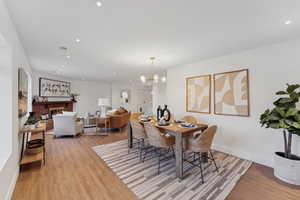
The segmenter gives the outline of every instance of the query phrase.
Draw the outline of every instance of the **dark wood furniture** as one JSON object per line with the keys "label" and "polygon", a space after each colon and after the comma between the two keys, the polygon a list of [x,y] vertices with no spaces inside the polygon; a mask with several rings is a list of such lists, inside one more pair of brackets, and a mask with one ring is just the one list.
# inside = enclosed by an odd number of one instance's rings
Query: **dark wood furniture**
{"label": "dark wood furniture", "polygon": [[64,111],[73,112],[73,104],[76,102],[72,101],[48,101],[46,102],[34,102],[32,105],[32,109],[35,114],[36,119],[39,120],[40,120],[42,115],[47,115],[48,113],[49,119],[48,118],[47,121],[46,130],[50,130],[53,129],[53,125],[52,114],[56,114],[57,112]]}

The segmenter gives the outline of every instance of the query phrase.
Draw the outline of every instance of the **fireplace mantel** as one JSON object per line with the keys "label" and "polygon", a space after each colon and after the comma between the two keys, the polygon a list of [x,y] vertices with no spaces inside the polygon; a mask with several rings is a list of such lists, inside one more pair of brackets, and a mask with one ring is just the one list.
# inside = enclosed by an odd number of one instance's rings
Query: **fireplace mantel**
{"label": "fireplace mantel", "polygon": [[44,102],[34,102],[33,105],[46,105],[61,104],[72,104],[72,105],[77,102],[71,101],[46,101]]}
{"label": "fireplace mantel", "polygon": [[[45,102],[33,102],[32,105],[32,109],[35,114],[36,119],[39,120],[41,117],[41,115],[45,115],[47,114],[51,116],[51,113],[49,113],[52,109],[50,108],[59,108],[59,109],[64,111],[73,112],[73,104],[77,102],[71,101],[47,101]],[[53,123],[51,119],[49,119],[47,125],[47,130],[52,129],[53,127]]]}

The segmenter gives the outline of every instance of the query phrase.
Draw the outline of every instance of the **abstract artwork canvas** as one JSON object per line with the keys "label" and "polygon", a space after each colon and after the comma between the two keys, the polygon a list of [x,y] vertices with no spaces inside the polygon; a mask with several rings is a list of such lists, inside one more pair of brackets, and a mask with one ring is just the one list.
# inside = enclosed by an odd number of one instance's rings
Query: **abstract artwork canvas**
{"label": "abstract artwork canvas", "polygon": [[243,69],[243,70],[214,74],[214,113],[221,115],[244,116],[249,116],[249,87],[248,69]]}
{"label": "abstract artwork canvas", "polygon": [[21,68],[20,68],[18,72],[18,114],[19,118],[20,118],[26,115],[28,111],[28,77],[25,71]]}
{"label": "abstract artwork canvas", "polygon": [[63,97],[65,98],[70,97],[71,91],[71,86],[70,82],[61,81],[48,79],[44,78],[40,78],[39,81],[39,96],[44,97]]}
{"label": "abstract artwork canvas", "polygon": [[190,77],[186,78],[186,111],[189,112],[206,113],[210,114],[211,86],[211,75],[202,75],[204,76],[200,76]]}

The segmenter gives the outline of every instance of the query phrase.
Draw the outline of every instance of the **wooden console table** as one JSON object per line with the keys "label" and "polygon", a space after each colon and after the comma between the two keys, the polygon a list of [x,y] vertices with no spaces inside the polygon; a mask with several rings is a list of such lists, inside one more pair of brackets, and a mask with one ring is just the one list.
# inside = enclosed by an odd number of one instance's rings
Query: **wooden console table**
{"label": "wooden console table", "polygon": [[[22,134],[22,144],[20,160],[20,164],[21,166],[27,164],[39,161],[43,161],[43,162],[45,166],[45,141],[46,123],[44,122],[39,122],[38,125],[38,127],[28,128],[25,125],[19,132],[19,134]],[[31,136],[31,139],[42,139],[43,141],[43,151],[39,153],[35,154],[30,154],[26,153],[27,144],[29,137],[28,138],[30,132]],[[25,144],[25,148],[24,146]]]}

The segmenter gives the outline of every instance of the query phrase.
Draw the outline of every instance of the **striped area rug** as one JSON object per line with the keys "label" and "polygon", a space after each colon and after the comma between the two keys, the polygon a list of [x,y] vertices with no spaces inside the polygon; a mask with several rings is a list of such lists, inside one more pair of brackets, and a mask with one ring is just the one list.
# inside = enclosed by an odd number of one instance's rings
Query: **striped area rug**
{"label": "striped area rug", "polygon": [[[219,167],[219,173],[215,172],[215,166],[208,164],[203,164],[205,184],[201,184],[201,177],[199,168],[195,167],[185,173],[185,177],[180,183],[175,177],[175,163],[174,159],[161,162],[161,171],[159,175],[157,175],[157,157],[154,153],[147,156],[145,162],[143,163],[139,161],[138,151],[134,149],[128,154],[127,140],[122,140],[117,142],[93,147],[94,151],[96,152],[127,186],[130,189],[136,194],[139,199],[144,200],[156,200],[160,199],[165,200],[224,200],[244,173],[248,170],[251,165],[250,161],[243,160],[223,153],[215,152],[214,154],[217,164]],[[191,168],[191,164],[184,162],[184,170]]]}

